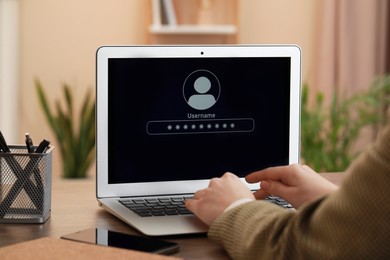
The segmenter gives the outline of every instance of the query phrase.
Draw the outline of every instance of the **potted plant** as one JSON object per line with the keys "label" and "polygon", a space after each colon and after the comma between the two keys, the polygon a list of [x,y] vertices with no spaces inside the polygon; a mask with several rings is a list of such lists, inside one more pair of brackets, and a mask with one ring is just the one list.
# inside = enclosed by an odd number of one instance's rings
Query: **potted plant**
{"label": "potted plant", "polygon": [[[62,161],[62,176],[65,178],[83,178],[87,177],[87,171],[95,159],[95,101],[91,91],[88,91],[83,101],[79,114],[75,114],[74,107],[73,96],[70,87],[66,84],[63,85],[63,91],[65,108],[63,108],[58,100],[55,101],[54,113],[48,103],[44,89],[40,81],[36,79],[35,83],[40,103],[47,121],[53,132],[58,143]],[[75,121],[78,117],[78,122]]]}
{"label": "potted plant", "polygon": [[348,167],[351,162],[361,151],[351,149],[359,137],[362,129],[368,127],[373,129],[374,135],[387,121],[387,113],[390,103],[390,75],[385,75],[374,80],[371,86],[368,90],[357,93],[345,99],[337,90],[333,93],[329,107],[325,107],[324,102],[324,95],[320,92],[316,93],[316,102],[311,106],[308,105],[309,92],[309,87],[305,84],[302,89],[301,128],[301,157],[304,162],[318,172],[336,172],[343,171]]}

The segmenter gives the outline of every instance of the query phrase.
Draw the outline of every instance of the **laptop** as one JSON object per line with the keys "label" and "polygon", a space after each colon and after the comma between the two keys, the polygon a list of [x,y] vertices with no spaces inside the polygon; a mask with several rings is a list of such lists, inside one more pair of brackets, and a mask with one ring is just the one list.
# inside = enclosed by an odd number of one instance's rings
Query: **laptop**
{"label": "laptop", "polygon": [[[97,76],[96,89],[97,127],[96,194],[99,206],[146,235],[161,236],[203,233],[207,232],[207,227],[183,206],[183,201],[198,190],[207,187],[210,179],[221,176],[228,171],[236,173],[251,190],[259,189],[259,184],[247,184],[243,177],[254,171],[273,166],[299,163],[301,52],[297,45],[187,45],[152,45],[148,46],[101,46],[96,53]],[[163,213],[163,208],[176,206],[180,207]]]}

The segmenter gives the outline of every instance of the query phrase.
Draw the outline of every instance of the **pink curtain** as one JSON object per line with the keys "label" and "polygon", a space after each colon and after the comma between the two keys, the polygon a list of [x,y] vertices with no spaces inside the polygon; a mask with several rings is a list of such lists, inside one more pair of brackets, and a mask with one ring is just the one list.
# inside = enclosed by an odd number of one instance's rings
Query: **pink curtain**
{"label": "pink curtain", "polygon": [[321,0],[319,12],[319,27],[317,32],[318,46],[318,51],[315,57],[315,63],[314,74],[310,83],[311,92],[320,91],[325,92],[327,103],[334,89],[339,88],[343,94],[348,96],[357,91],[367,89],[374,78],[379,75],[383,75],[386,71],[390,53],[388,40],[389,24],[389,5],[388,0]]}

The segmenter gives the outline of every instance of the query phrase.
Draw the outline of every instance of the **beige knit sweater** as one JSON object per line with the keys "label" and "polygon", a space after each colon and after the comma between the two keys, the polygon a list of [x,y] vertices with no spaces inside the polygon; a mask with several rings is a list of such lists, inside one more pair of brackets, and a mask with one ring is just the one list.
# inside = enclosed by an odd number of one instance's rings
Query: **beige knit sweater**
{"label": "beige knit sweater", "polygon": [[339,190],[326,197],[319,198],[313,202],[303,205],[296,211],[287,210],[264,201],[256,201],[247,203],[228,211],[219,217],[211,226],[208,235],[212,239],[221,243],[233,259],[371,259],[390,259],[390,125],[375,143],[350,166]]}

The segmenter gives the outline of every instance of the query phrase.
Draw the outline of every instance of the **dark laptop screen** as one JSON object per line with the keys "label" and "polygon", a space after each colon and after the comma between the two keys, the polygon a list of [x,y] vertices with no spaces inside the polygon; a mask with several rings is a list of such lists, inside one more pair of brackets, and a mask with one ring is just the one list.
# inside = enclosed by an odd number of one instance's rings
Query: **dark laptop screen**
{"label": "dark laptop screen", "polygon": [[265,58],[110,58],[108,65],[108,177],[109,184],[140,182],[208,179],[221,176],[225,171],[230,171],[242,177],[253,171],[271,166],[288,164],[289,158],[290,83],[290,58],[279,57]]}

